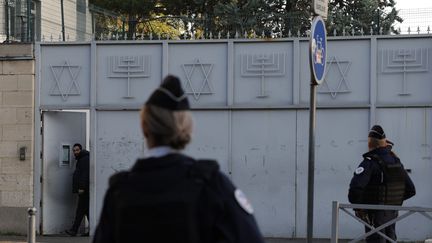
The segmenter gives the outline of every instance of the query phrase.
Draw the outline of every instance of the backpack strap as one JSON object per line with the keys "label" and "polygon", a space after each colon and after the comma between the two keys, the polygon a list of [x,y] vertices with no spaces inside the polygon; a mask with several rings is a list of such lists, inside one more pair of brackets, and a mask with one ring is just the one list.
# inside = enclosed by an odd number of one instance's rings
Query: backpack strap
{"label": "backpack strap", "polygon": [[381,169],[385,169],[383,168],[385,165],[385,164],[383,160],[380,156],[376,154],[372,154],[371,157],[372,158],[376,161],[377,161],[381,168]]}
{"label": "backpack strap", "polygon": [[216,172],[219,171],[219,167],[218,163],[214,160],[197,160],[192,166],[190,173],[191,177],[200,178],[207,182],[210,181]]}

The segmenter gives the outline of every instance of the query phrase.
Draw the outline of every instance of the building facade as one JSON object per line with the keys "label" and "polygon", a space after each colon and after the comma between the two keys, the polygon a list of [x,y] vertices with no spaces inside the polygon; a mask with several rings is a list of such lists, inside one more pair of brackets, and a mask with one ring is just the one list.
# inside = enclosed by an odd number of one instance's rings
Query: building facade
{"label": "building facade", "polygon": [[0,233],[5,234],[25,234],[27,229],[27,208],[33,205],[33,143],[33,109],[34,105],[33,101],[34,71],[34,61],[32,44],[1,44],[0,49],[0,166]]}
{"label": "building facade", "polygon": [[88,0],[65,0],[61,1],[55,0],[42,1],[38,0],[0,0],[0,42],[29,42],[38,41],[45,39],[54,41],[62,40],[79,41],[90,40],[92,31],[92,22],[91,15],[88,9]]}

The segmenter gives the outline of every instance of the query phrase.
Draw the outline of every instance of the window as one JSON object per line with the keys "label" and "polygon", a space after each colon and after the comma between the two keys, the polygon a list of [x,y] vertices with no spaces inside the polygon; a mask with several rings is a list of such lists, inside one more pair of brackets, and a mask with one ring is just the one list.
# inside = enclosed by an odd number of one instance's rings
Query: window
{"label": "window", "polygon": [[76,8],[77,12],[82,13],[86,13],[86,0],[77,0],[77,6]]}

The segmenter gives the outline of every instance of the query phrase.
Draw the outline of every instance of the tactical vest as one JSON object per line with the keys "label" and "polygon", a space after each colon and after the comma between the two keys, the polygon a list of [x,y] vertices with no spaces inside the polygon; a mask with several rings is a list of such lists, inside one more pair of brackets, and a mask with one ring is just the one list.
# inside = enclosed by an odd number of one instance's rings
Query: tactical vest
{"label": "tactical vest", "polygon": [[398,205],[402,205],[404,197],[405,189],[405,174],[404,169],[399,159],[400,158],[395,157],[395,163],[386,163],[382,158],[377,155],[372,155],[373,158],[380,166],[382,173],[381,183],[376,185],[368,185],[365,190],[364,199],[365,203],[370,204]]}
{"label": "tactical vest", "polygon": [[168,182],[160,188],[159,185],[150,185],[142,186],[134,184],[133,176],[143,176],[134,174],[134,172],[123,172],[122,178],[117,182],[119,190],[114,190],[115,206],[113,213],[115,220],[115,230],[116,242],[161,242],[196,243],[201,242],[200,238],[199,223],[197,209],[202,203],[202,194],[215,172],[219,170],[218,164],[214,161],[200,161],[191,165],[188,170],[187,176],[179,175],[178,178],[163,178],[162,182]]}

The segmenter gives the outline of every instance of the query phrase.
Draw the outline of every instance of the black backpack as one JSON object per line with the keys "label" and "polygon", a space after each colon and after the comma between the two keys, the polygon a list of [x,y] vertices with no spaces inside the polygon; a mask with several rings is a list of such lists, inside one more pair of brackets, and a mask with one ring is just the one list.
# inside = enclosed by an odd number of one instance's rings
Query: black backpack
{"label": "black backpack", "polygon": [[188,166],[187,176],[183,176],[176,178],[169,178],[169,185],[163,186],[157,190],[145,189],[148,188],[153,188],[153,186],[134,185],[133,172],[124,172],[117,176],[122,178],[117,180],[116,185],[120,190],[114,190],[115,204],[115,227],[116,242],[134,243],[135,242],[152,242],[194,243],[203,242],[200,238],[200,223],[198,219],[197,208],[203,205],[203,192],[207,187],[213,176],[219,169],[217,162],[209,160],[199,160]]}
{"label": "black backpack", "polygon": [[404,169],[398,157],[394,156],[395,163],[388,163],[384,161],[381,157],[377,155],[372,156],[378,163],[382,171],[383,183],[376,188],[376,199],[378,204],[393,205],[402,205],[404,197],[405,191],[405,180],[406,178]]}

